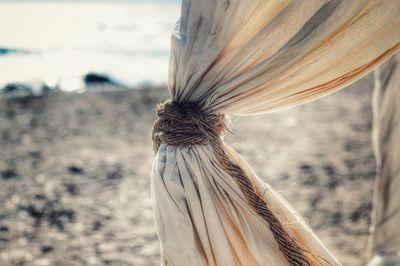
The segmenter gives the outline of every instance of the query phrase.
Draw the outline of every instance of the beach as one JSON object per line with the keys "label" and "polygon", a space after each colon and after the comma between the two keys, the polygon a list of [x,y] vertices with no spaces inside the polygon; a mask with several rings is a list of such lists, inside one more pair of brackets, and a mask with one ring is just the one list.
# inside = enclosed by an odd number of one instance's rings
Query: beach
{"label": "beach", "polygon": [[[155,118],[154,105],[167,97],[167,88],[149,86],[144,88],[128,90],[103,88],[88,90],[82,93],[51,91],[40,96],[0,94],[0,265],[160,265],[159,244],[153,219],[150,191],[150,174],[153,155],[150,138],[152,123]],[[278,190],[303,216],[332,253],[345,265],[364,265],[366,260],[367,242],[375,168],[371,142],[371,110],[372,78],[370,74],[348,88],[308,104],[269,114],[242,118],[232,117],[232,133],[227,136],[225,141],[245,158],[261,178]]]}

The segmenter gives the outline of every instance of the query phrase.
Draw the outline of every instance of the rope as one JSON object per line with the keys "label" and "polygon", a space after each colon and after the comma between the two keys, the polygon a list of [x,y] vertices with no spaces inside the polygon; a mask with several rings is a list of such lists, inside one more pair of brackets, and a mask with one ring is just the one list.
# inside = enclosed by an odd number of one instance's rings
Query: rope
{"label": "rope", "polygon": [[211,145],[214,155],[223,169],[229,173],[238,184],[248,203],[267,223],[281,251],[290,265],[299,266],[314,265],[315,256],[308,251],[302,248],[298,243],[285,229],[282,223],[270,208],[257,189],[246,175],[243,169],[232,161],[225,150],[223,142],[220,136],[227,130],[225,122],[225,116],[205,113],[194,103],[178,103],[168,100],[163,103],[159,104],[156,109],[158,117],[154,125],[152,135],[154,152],[158,151],[159,146],[163,143],[174,145],[190,146],[195,145]]}

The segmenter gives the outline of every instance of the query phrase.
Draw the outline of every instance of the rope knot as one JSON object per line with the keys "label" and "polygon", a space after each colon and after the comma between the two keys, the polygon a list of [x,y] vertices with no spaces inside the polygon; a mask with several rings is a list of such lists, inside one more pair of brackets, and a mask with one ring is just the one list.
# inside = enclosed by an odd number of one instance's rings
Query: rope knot
{"label": "rope knot", "polygon": [[178,103],[167,99],[166,101],[156,106],[156,111],[158,118],[155,122],[152,135],[154,149],[155,153],[163,142],[170,145],[181,145],[185,146],[198,145],[203,145],[208,144],[212,141],[218,141],[223,133],[226,129],[225,116],[206,113],[201,110],[196,103]]}
{"label": "rope knot", "polygon": [[269,207],[262,194],[247,176],[244,170],[232,160],[225,148],[221,138],[222,133],[227,129],[225,122],[225,116],[206,113],[201,110],[196,103],[179,103],[169,100],[157,105],[156,111],[159,118],[155,122],[152,135],[154,152],[157,152],[162,142],[171,145],[183,145],[188,146],[202,144],[211,144],[213,154],[221,167],[236,181],[248,203],[256,212],[268,225],[281,251],[288,261],[290,265],[297,266],[307,266],[316,265],[313,261],[314,255],[301,247],[297,240],[288,233],[280,220]]}

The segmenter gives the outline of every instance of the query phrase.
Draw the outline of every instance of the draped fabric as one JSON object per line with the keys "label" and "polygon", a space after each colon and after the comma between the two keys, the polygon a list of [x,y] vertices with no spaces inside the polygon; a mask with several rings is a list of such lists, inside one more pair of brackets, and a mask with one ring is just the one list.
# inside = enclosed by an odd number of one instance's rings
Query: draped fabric
{"label": "draped fabric", "polygon": [[[251,115],[270,112],[307,102],[342,88],[363,75],[400,49],[400,1],[384,0],[367,1],[277,0],[183,0],[181,16],[172,34],[172,45],[168,88],[172,99],[178,103],[195,102],[206,113],[233,115]],[[250,207],[238,185],[218,163],[209,145],[177,146],[162,144],[154,159],[152,175],[152,192],[154,213],[161,246],[162,263],[166,265],[288,265],[265,221]],[[305,248],[317,256],[319,263],[329,265],[340,265],[337,259],[328,251],[295,211],[275,190],[258,178],[245,161],[225,144],[225,148],[233,160],[244,169],[247,175],[282,222],[287,230]]]}
{"label": "draped fabric", "polygon": [[377,160],[377,175],[375,184],[374,199],[374,207],[372,219],[372,232],[370,241],[371,251],[372,255],[381,255],[387,257],[397,256],[397,263],[400,263],[400,230],[399,226],[400,216],[400,128],[400,52],[383,64],[374,72],[375,76],[375,84],[373,102],[374,111],[373,140],[376,162]]}

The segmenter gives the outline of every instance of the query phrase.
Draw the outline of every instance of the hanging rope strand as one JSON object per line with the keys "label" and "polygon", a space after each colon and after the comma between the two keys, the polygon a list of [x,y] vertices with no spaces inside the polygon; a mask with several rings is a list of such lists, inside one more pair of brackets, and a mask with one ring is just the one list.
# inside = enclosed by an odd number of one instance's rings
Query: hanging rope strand
{"label": "hanging rope strand", "polygon": [[192,103],[179,104],[169,100],[157,106],[157,112],[158,118],[154,125],[152,135],[154,152],[157,152],[162,142],[171,145],[183,145],[185,146],[210,144],[213,150],[213,153],[222,168],[229,173],[238,184],[248,203],[267,223],[281,251],[290,265],[300,266],[317,265],[322,265],[314,255],[300,246],[296,240],[286,231],[282,223],[270,208],[257,189],[240,166],[236,164],[230,159],[222,141],[221,136],[227,129],[224,115],[207,114],[202,112],[196,104]]}

